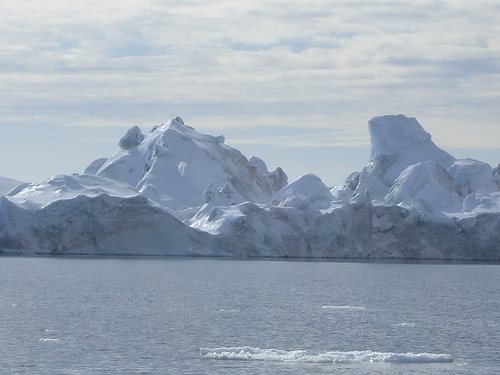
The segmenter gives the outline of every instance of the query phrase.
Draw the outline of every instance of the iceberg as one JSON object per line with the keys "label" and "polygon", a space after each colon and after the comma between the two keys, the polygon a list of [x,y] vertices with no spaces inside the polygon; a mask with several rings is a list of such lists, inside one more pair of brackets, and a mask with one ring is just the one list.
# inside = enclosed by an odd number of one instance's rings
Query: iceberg
{"label": "iceberg", "polygon": [[477,160],[455,158],[435,145],[430,136],[416,120],[402,115],[389,115],[372,118],[368,123],[372,145],[370,161],[361,171],[351,173],[343,183],[330,189],[317,175],[307,174],[289,183],[282,168],[269,171],[264,161],[254,156],[247,158],[237,150],[227,145],[224,136],[212,136],[198,132],[177,117],[157,126],[144,135],[138,127],[131,128],[118,142],[119,149],[114,155],[96,160],[87,167],[83,175],[58,175],[37,183],[27,184],[12,183],[0,193],[0,252],[30,254],[103,254],[256,257],[288,257],[382,259],[431,259],[500,260],[500,166],[494,168]]}

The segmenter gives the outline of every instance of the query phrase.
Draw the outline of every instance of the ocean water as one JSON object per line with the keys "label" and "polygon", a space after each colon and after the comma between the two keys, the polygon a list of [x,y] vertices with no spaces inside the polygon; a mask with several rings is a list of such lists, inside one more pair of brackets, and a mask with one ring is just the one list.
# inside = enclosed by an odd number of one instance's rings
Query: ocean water
{"label": "ocean water", "polygon": [[492,374],[500,373],[500,266],[487,264],[306,262],[288,261],[154,258],[102,259],[0,257],[0,373],[13,374],[344,374]]}

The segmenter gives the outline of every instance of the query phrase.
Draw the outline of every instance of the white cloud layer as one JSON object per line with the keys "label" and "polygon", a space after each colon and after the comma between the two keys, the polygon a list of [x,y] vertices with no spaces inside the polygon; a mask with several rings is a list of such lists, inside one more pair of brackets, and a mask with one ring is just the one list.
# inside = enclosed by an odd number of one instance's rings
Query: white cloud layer
{"label": "white cloud layer", "polygon": [[[74,126],[130,126],[143,123],[148,127],[178,115],[190,119],[190,123],[201,130],[258,127],[260,131],[244,139],[236,135],[234,144],[255,143],[297,147],[319,145],[367,147],[366,123],[372,116],[401,113],[416,117],[442,147],[499,150],[500,128],[498,106],[500,94],[500,4],[496,1],[327,1],[287,1],[269,0],[237,1],[147,1],[4,0],[0,5],[0,124],[49,122]],[[302,138],[287,135],[293,127],[325,129]],[[280,127],[282,135],[269,135],[265,129]]]}

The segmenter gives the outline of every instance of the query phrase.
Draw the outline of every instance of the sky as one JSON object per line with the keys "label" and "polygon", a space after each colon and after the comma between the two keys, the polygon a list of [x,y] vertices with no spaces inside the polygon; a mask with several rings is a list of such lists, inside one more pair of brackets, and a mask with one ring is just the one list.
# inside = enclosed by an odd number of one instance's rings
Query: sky
{"label": "sky", "polygon": [[329,186],[342,183],[350,172],[361,170],[370,160],[370,140],[367,123],[372,117],[389,114],[403,114],[417,119],[438,146],[458,158],[470,157],[497,166],[500,162],[500,4],[496,1],[353,0],[349,1],[324,0],[306,1],[281,0],[223,1],[191,0],[114,0],[2,0],[0,8],[0,176],[26,181],[38,181],[60,173],[81,173],[94,159],[111,156],[118,149],[117,143],[130,127],[138,125],[145,134],[154,126],[177,116],[200,132],[226,136],[226,144],[238,149],[247,157],[255,155],[265,160],[271,171],[280,165],[292,180],[307,172],[315,173]]}

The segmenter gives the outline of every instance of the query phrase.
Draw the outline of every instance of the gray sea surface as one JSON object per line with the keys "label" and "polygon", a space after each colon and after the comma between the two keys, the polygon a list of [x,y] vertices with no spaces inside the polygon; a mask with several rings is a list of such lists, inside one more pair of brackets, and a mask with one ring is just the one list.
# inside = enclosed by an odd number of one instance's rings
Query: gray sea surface
{"label": "gray sea surface", "polygon": [[58,258],[0,257],[0,373],[11,374],[388,374],[492,374],[500,372],[500,266],[496,264],[373,262],[339,262],[155,258]]}

